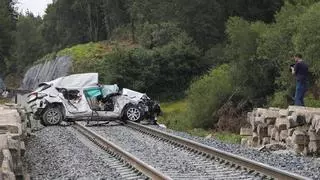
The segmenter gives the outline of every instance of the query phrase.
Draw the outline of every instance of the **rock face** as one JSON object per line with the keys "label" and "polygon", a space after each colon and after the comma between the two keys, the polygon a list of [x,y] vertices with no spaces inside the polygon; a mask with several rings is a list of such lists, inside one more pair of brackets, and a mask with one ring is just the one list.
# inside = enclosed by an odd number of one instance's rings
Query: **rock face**
{"label": "rock face", "polygon": [[53,60],[49,60],[41,64],[36,65],[32,67],[27,71],[25,75],[22,83],[20,89],[27,90],[34,90],[37,86],[39,83],[53,80],[60,77],[68,75],[70,73],[72,65],[72,61],[70,57],[64,56],[62,57],[57,57],[57,58]]}
{"label": "rock face", "polygon": [[294,106],[289,106],[288,109],[269,108],[267,109],[259,108],[255,109],[247,114],[247,120],[251,125],[252,134],[243,132],[249,132],[248,128],[242,128],[240,135],[243,136],[242,144],[248,146],[257,147],[269,144],[277,144],[281,143],[285,145],[289,148],[293,149],[297,152],[305,155],[310,154],[320,154],[320,108],[313,108]]}

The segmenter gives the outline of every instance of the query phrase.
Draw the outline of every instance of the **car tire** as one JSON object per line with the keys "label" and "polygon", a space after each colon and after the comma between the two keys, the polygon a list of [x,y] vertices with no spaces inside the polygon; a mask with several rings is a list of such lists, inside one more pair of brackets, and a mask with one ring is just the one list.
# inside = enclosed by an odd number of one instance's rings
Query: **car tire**
{"label": "car tire", "polygon": [[125,109],[124,114],[125,119],[131,121],[136,122],[140,122],[143,118],[143,113],[137,106],[131,105],[129,106]]}
{"label": "car tire", "polygon": [[51,107],[47,108],[43,114],[42,118],[43,120],[43,124],[46,126],[50,126],[57,125],[62,121],[63,117],[63,115],[60,109],[56,107]]}

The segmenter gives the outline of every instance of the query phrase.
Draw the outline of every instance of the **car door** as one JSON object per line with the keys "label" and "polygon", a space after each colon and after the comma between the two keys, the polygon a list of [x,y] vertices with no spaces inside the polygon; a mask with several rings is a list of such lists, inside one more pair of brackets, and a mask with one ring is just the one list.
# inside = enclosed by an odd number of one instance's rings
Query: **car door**
{"label": "car door", "polygon": [[63,98],[62,99],[68,113],[75,114],[80,114],[85,113],[90,111],[90,107],[89,107],[82,90],[80,89],[68,89],[67,92],[63,93],[62,94]]}

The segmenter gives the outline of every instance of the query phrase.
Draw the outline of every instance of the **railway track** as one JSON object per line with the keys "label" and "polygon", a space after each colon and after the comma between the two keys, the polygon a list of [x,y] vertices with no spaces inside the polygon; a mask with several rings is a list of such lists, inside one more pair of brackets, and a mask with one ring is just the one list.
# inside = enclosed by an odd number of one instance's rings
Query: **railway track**
{"label": "railway track", "polygon": [[141,161],[129,153],[121,149],[121,148],[110,141],[107,140],[98,134],[90,130],[86,127],[78,122],[77,121],[73,127],[90,140],[116,159],[111,166],[117,170],[120,174],[119,178],[124,179],[148,179],[149,176],[153,179],[170,179],[170,178],[158,171],[152,167]]}
{"label": "railway track", "polygon": [[[132,171],[141,173],[152,179],[282,179],[308,179],[308,178],[282,170],[277,169],[267,165],[257,162],[229,153],[186,139],[176,136],[151,128],[133,122],[129,122],[125,127],[144,135],[149,136],[149,138],[155,139],[155,142],[166,144],[165,148],[172,148],[172,151],[182,155],[186,158],[180,168],[185,170],[184,171],[174,168],[163,168],[155,162],[150,162],[155,168],[147,164],[148,159],[143,156],[140,156],[141,161],[106,139],[108,138],[102,135],[94,129],[86,127],[80,123],[76,123],[75,128],[84,134],[101,147],[111,153],[118,157],[130,167],[134,169]],[[192,169],[184,169],[184,163],[191,165]],[[154,161],[156,161],[157,151],[153,153],[155,157]],[[165,157],[173,160],[172,162],[174,165],[174,157]],[[168,166],[170,166],[170,160]]]}

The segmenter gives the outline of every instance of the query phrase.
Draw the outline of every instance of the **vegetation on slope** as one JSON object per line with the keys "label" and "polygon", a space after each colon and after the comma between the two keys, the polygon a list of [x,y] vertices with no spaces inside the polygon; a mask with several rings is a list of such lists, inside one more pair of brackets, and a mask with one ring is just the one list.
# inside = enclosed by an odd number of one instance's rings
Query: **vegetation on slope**
{"label": "vegetation on slope", "polygon": [[[0,23],[5,25],[0,34],[0,51],[0,65],[1,73],[6,76],[7,82],[22,75],[26,67],[41,61],[63,55],[73,56],[74,63],[73,72],[99,72],[102,83],[116,83],[121,86],[145,92],[153,98],[168,101],[184,99],[175,103],[164,104],[165,115],[160,120],[174,129],[191,131],[204,135],[206,130],[239,132],[239,127],[244,124],[245,113],[255,107],[264,107],[271,106],[286,107],[292,103],[295,81],[288,68],[293,62],[291,55],[297,52],[302,53],[311,70],[309,89],[306,100],[308,106],[319,107],[320,91],[319,37],[320,25],[318,20],[320,9],[319,0],[280,0],[270,1],[254,0],[223,1],[217,0],[165,1],[146,0],[59,0],[54,4],[49,5],[43,18],[34,16],[30,13],[19,15],[13,9],[13,1],[0,0]],[[39,58],[49,53],[45,58]]]}

